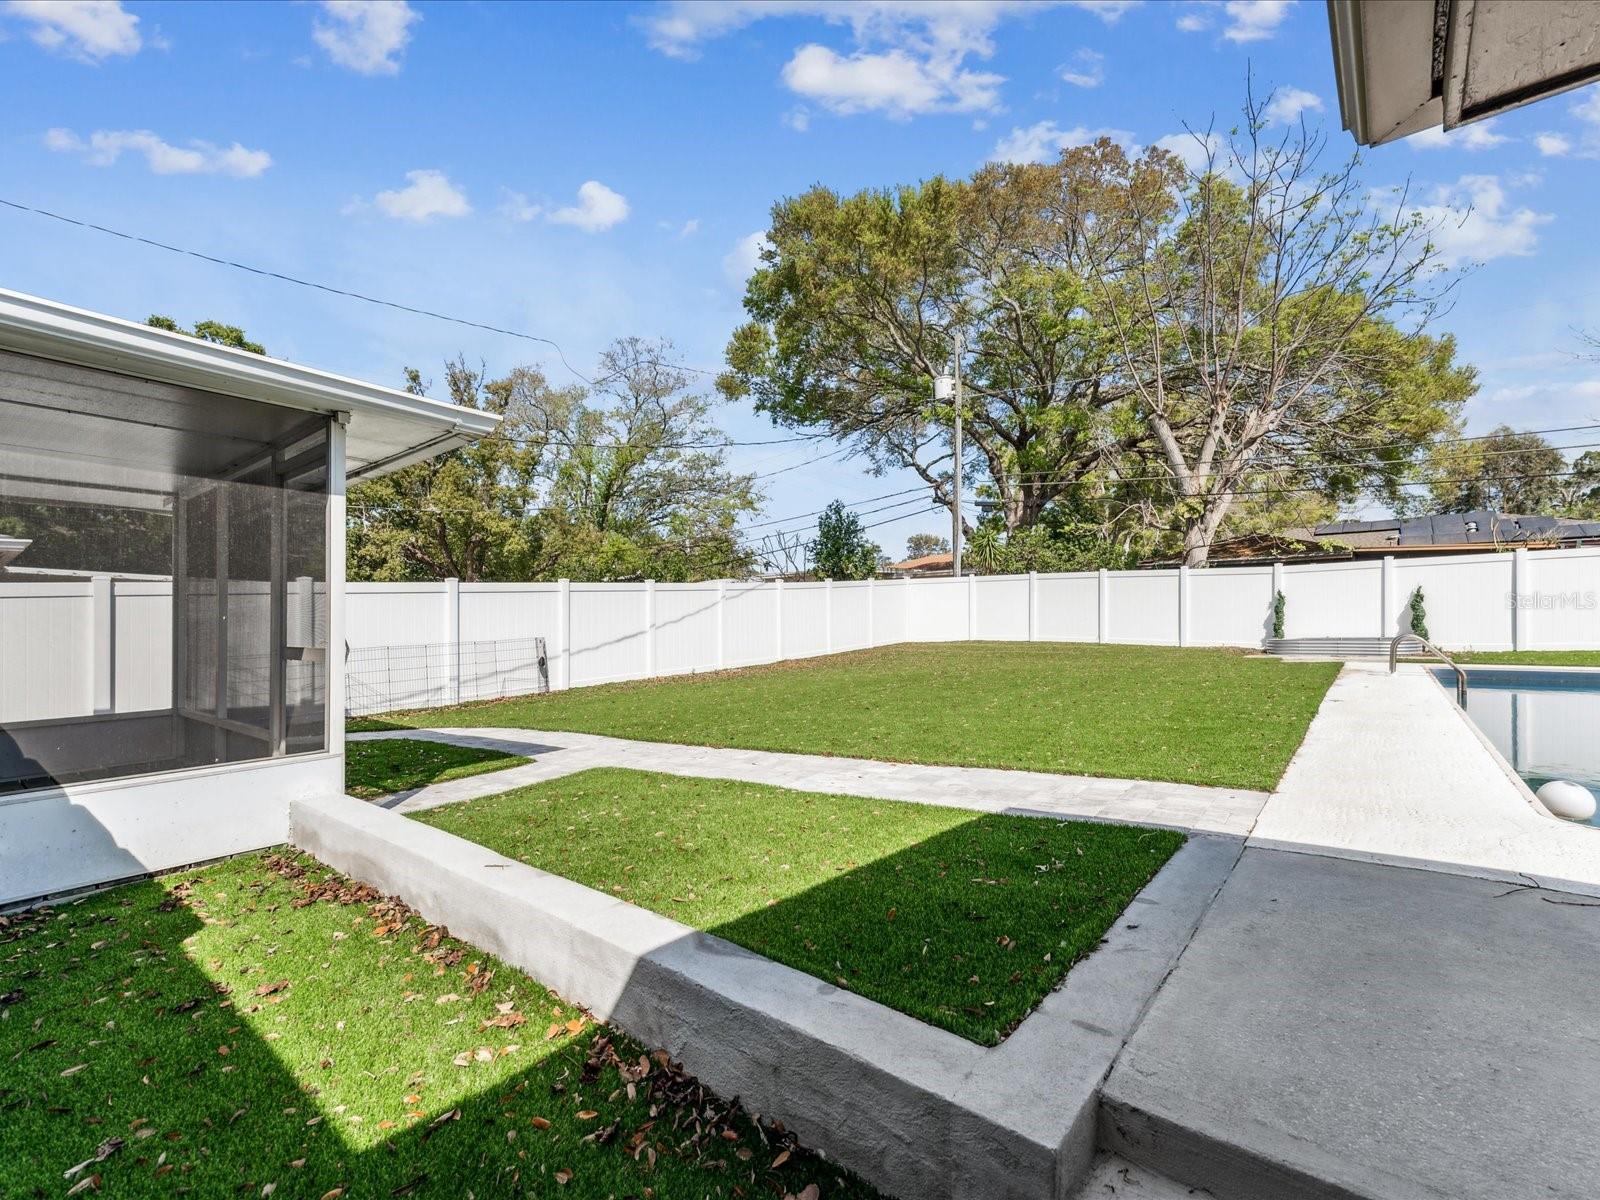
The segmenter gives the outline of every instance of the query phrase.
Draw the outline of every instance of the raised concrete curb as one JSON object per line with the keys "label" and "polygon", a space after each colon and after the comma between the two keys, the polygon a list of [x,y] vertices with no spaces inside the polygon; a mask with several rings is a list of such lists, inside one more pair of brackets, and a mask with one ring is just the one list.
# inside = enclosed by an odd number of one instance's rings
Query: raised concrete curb
{"label": "raised concrete curb", "polygon": [[666,918],[380,808],[341,796],[295,802],[290,815],[292,842],[328,865],[404,899],[428,919],[509,962],[652,1047],[662,1047],[714,1090],[793,1130],[801,1140],[894,1196],[931,1200],[1063,1200],[1077,1188],[1093,1164],[1099,1086],[1242,852],[1238,838],[1194,837],[1138,896],[1101,945],[1000,1047],[987,1049]]}

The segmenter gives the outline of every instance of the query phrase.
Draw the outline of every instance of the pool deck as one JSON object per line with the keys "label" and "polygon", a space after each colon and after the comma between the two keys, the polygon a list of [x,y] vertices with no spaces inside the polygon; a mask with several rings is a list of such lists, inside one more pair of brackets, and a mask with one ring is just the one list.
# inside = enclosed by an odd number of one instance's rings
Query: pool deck
{"label": "pool deck", "polygon": [[1278,787],[1262,810],[1249,839],[1249,846],[1349,858],[1600,895],[1600,829],[1563,822],[1543,810],[1424,667],[1404,664],[1394,676],[1377,664],[1351,663],[1339,675]]}

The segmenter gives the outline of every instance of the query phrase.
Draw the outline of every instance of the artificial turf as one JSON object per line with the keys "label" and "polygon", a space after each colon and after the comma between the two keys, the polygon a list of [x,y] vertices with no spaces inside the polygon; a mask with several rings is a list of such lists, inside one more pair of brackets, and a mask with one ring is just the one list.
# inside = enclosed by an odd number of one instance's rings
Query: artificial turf
{"label": "artificial turf", "polygon": [[432,784],[500,770],[528,763],[531,759],[490,749],[450,745],[412,738],[388,738],[347,742],[345,756],[346,792],[359,798],[370,799]]}
{"label": "artificial turf", "polygon": [[1335,663],[1295,663],[1228,650],[1061,643],[910,644],[729,672],[605,686],[388,716],[382,728],[502,726],[595,733],[662,742],[1159,780],[1269,790],[1277,784],[1339,668]]}
{"label": "artificial turf", "polygon": [[1600,650],[1570,650],[1524,651],[1477,652],[1449,652],[1451,658],[1461,663],[1516,665],[1584,667],[1600,667]]}
{"label": "artificial turf", "polygon": [[514,858],[667,915],[982,1044],[996,1044],[1057,985],[1073,963],[1094,949],[1134,895],[1184,842],[1182,833],[1148,828],[975,813],[968,810],[812,793],[728,780],[696,779],[606,767],[414,815],[422,821]]}
{"label": "artificial turf", "polygon": [[306,858],[255,854],[215,866],[123,887],[77,903],[0,919],[0,1127],[0,1198],[75,1195],[318,1198],[438,1197],[721,1198],[797,1195],[867,1198],[874,1192],[710,1096],[661,1058],[600,1026],[532,980]]}

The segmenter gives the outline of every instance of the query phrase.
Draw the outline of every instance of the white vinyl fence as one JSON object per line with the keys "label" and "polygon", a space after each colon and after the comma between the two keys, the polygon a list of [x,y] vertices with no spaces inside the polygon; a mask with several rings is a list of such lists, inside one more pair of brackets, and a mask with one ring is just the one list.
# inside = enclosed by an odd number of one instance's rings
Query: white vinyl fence
{"label": "white vinyl fence", "polygon": [[[1411,591],[1422,586],[1432,639],[1449,649],[1600,649],[1600,548],[1300,565],[818,583],[440,583],[348,585],[346,627],[351,650],[545,641],[551,689],[743,666],[895,643],[982,639],[1257,647],[1270,635],[1273,593],[1285,592],[1287,637],[1385,636],[1402,630]],[[170,693],[170,588],[161,580],[31,582],[0,579],[0,722],[167,707]],[[407,684],[406,705],[449,703],[453,698],[536,690],[523,654],[512,663],[456,652],[450,669]]]}

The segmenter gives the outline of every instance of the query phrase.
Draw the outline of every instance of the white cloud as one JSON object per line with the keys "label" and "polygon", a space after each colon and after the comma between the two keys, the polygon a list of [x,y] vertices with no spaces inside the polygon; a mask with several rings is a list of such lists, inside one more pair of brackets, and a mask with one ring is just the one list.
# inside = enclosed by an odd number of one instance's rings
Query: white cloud
{"label": "white cloud", "polygon": [[1104,55],[1087,48],[1077,50],[1073,57],[1073,65],[1060,69],[1060,76],[1066,83],[1085,88],[1094,88],[1103,83],[1105,77],[1104,66]]}
{"label": "white cloud", "polygon": [[692,236],[699,231],[701,221],[697,218],[692,218],[685,221],[678,231],[678,237],[681,239]]}
{"label": "white cloud", "polygon": [[990,156],[992,161],[1018,163],[1042,163],[1055,160],[1062,150],[1087,145],[1104,136],[1130,150],[1134,144],[1130,132],[1111,128],[1089,128],[1079,125],[1064,130],[1049,119],[1027,127],[1016,127],[997,143]]}
{"label": "white cloud", "polygon": [[986,56],[994,50],[987,37],[1006,18],[1052,7],[1067,7],[1089,12],[1110,25],[1135,5],[1135,0],[965,0],[960,4],[943,0],[673,0],[639,21],[652,47],[672,57],[695,58],[703,44],[764,19],[791,17],[816,18],[851,28],[857,41],[902,42],[909,34],[947,45],[964,43],[971,50]]}
{"label": "white cloud", "polygon": [[504,198],[498,210],[501,215],[514,222],[523,223],[532,221],[539,217],[544,210],[542,206],[531,202],[525,194],[505,189]]}
{"label": "white cloud", "polygon": [[590,180],[580,186],[577,194],[578,204],[557,209],[547,216],[551,222],[571,225],[590,233],[607,230],[626,219],[630,210],[627,200],[621,195],[598,181]]}
{"label": "white cloud", "polygon": [[472,211],[465,192],[452,183],[442,171],[431,169],[420,169],[407,172],[408,185],[403,188],[378,192],[373,202],[385,215],[397,219],[423,223],[437,217],[463,217]]}
{"label": "white cloud", "polygon": [[148,130],[113,131],[97,130],[84,139],[70,129],[54,128],[44,133],[43,144],[54,152],[80,154],[88,164],[99,167],[111,166],[126,152],[142,154],[152,172],[158,174],[214,174],[242,178],[257,178],[273,164],[269,152],[249,149],[236,142],[228,147],[219,147],[204,141],[192,140],[183,146],[175,146]]}
{"label": "white cloud", "polygon": [[1264,113],[1265,118],[1269,123],[1290,125],[1298,122],[1307,111],[1323,111],[1324,104],[1320,96],[1305,90],[1292,87],[1284,87],[1274,91]]}
{"label": "white cloud", "polygon": [[1561,134],[1553,132],[1542,132],[1534,136],[1534,144],[1541,155],[1547,157],[1555,157],[1564,156],[1571,152],[1573,145],[1571,139]]}
{"label": "white cloud", "polygon": [[1584,98],[1571,105],[1571,111],[1574,116],[1589,123],[1600,124],[1600,88],[1592,85],[1579,94]]}
{"label": "white cloud", "polygon": [[366,75],[397,74],[400,68],[400,58],[411,38],[410,26],[422,16],[404,0],[322,0],[325,19],[314,22],[312,37],[334,63]]}
{"label": "white cloud", "polygon": [[956,112],[993,111],[999,104],[998,87],[1004,76],[960,69],[957,60],[946,58],[921,59],[899,49],[878,53],[859,51],[844,57],[817,43],[800,47],[783,69],[783,80],[790,89],[841,115],[878,111],[898,120],[929,112]]}
{"label": "white cloud", "polygon": [[1421,218],[1444,266],[1487,262],[1499,257],[1532,255],[1537,247],[1537,228],[1553,219],[1551,214],[1535,212],[1525,206],[1510,208],[1503,185],[1496,175],[1468,175],[1451,184],[1435,188],[1425,203],[1412,206],[1411,210]]}
{"label": "white cloud", "polygon": [[803,133],[808,131],[810,126],[810,114],[808,110],[802,107],[785,114],[782,119],[785,125],[797,132]]}
{"label": "white cloud", "polygon": [[1197,174],[1213,168],[1224,168],[1226,164],[1222,137],[1215,133],[1198,134],[1186,132],[1162,136],[1154,142],[1154,146],[1174,154],[1190,172]]}
{"label": "white cloud", "polygon": [[6,0],[2,11],[30,25],[29,36],[39,45],[87,62],[97,63],[113,56],[132,56],[144,45],[139,29],[139,17],[123,9],[120,0]]}
{"label": "white cloud", "polygon": [[1176,26],[1181,32],[1199,32],[1210,28],[1212,23],[1210,14],[1202,9],[1186,12],[1177,19]]}
{"label": "white cloud", "polygon": [[1493,118],[1460,127],[1448,132],[1438,126],[1424,129],[1403,139],[1413,148],[1425,150],[1449,148],[1476,152],[1494,148],[1514,140],[1495,131]]}
{"label": "white cloud", "polygon": [[1223,7],[1228,23],[1223,30],[1223,37],[1238,44],[1271,39],[1289,13],[1291,0],[1227,0]]}
{"label": "white cloud", "polygon": [[764,230],[758,230],[747,235],[739,240],[734,247],[722,260],[724,274],[730,284],[741,290],[752,273],[762,265],[761,253],[770,246]]}
{"label": "white cloud", "polygon": [[793,91],[838,114],[877,113],[900,119],[931,112],[988,112],[998,110],[1001,75],[968,68],[969,57],[988,58],[994,54],[993,32],[1003,21],[1059,5],[1084,10],[1111,24],[1133,5],[1131,0],[909,0],[675,0],[640,20],[651,45],[662,53],[685,59],[697,57],[704,43],[764,19],[805,17],[848,28],[856,44],[843,52],[812,40],[798,48],[783,69],[783,80]]}

